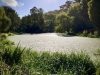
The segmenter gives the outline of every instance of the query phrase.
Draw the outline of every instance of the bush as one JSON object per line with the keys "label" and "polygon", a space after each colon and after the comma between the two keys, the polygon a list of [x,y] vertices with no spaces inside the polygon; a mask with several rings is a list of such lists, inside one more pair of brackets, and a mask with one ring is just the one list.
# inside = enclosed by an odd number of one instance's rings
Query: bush
{"label": "bush", "polygon": [[2,59],[4,60],[6,64],[11,65],[17,64],[21,61],[21,57],[23,52],[25,49],[26,48],[22,49],[18,46],[15,48],[14,47],[14,51],[11,47],[5,48],[4,49],[2,55]]}
{"label": "bush", "polygon": [[5,39],[3,41],[2,39],[2,44],[5,45],[14,45],[14,42],[9,41],[11,40]]}
{"label": "bush", "polygon": [[[74,75],[91,75],[95,74],[96,70],[96,69],[93,63],[89,57],[89,56],[82,54],[84,53],[79,54],[75,54],[73,53],[69,55],[65,54],[57,53],[50,54],[50,53],[45,52],[38,54],[36,52],[34,53],[35,52],[29,54],[30,56],[25,57],[25,54],[24,57],[25,59],[23,64],[26,64],[23,66],[25,66],[29,69],[31,70],[32,68],[39,72],[41,74],[47,73],[50,74],[60,74],[65,75],[63,74],[68,75],[66,74],[71,75],[69,74]],[[26,60],[31,59],[28,61]]]}
{"label": "bush", "polygon": [[95,37],[91,32],[90,34],[89,32],[88,37],[92,38],[96,38]]}
{"label": "bush", "polygon": [[61,25],[59,25],[55,27],[55,32],[60,33],[61,33],[65,32]]}
{"label": "bush", "polygon": [[6,39],[7,38],[7,34],[1,34],[1,39]]}
{"label": "bush", "polygon": [[98,50],[93,54],[96,55],[100,55],[100,49],[96,49]]}
{"label": "bush", "polygon": [[100,68],[98,68],[96,72],[96,75],[100,75]]}
{"label": "bush", "polygon": [[13,36],[14,34],[9,32],[8,35],[9,36]]}
{"label": "bush", "polygon": [[[99,70],[97,70],[97,73],[96,71],[96,69],[93,63],[90,59],[89,56],[82,54],[84,53],[78,54],[73,53],[69,55],[66,54],[56,53],[51,54],[47,52],[39,53],[38,53],[34,51],[33,52],[28,50],[22,49],[17,47],[17,48],[14,49],[14,51],[9,49],[9,50],[7,49],[3,52],[2,57],[3,62],[0,61],[0,63],[3,65],[0,65],[1,68],[2,66],[2,72],[0,68],[0,71],[3,73],[7,75],[7,74],[14,75],[16,74],[19,75],[17,74],[21,75],[19,74],[25,75],[23,74],[30,75],[46,75],[50,74],[65,75],[95,75],[95,72],[96,72],[97,75],[99,75]],[[6,71],[5,69],[6,67]]]}

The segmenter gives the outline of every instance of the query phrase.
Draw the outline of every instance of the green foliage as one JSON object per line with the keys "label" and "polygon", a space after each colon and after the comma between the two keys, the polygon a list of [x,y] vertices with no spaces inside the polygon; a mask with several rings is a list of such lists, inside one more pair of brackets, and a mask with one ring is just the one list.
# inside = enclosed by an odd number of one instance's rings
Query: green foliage
{"label": "green foliage", "polygon": [[8,36],[14,36],[15,34],[14,33],[10,33],[9,31]]}
{"label": "green foliage", "polygon": [[60,33],[64,33],[65,32],[61,25],[59,25],[55,27],[55,32]]}
{"label": "green foliage", "polygon": [[15,48],[14,47],[14,51],[11,47],[4,48],[3,51],[2,55],[2,59],[6,64],[11,65],[17,64],[20,63],[22,54],[25,49],[26,48],[22,49],[18,46]]}
{"label": "green foliage", "polygon": [[7,39],[4,39],[1,41],[3,45],[14,45],[14,42],[11,42],[11,41]]}
{"label": "green foliage", "polygon": [[68,15],[70,16],[74,16],[74,18],[73,22],[74,22],[72,26],[72,31],[76,33],[80,32],[81,31],[85,29],[83,28],[84,26],[82,22],[83,22],[81,16],[81,12],[80,14],[81,10],[81,5],[79,3],[75,3],[72,5],[73,6],[69,8],[67,12]]}
{"label": "green foliage", "polygon": [[0,7],[0,31],[5,31],[9,28],[11,24],[11,20],[7,17],[3,8],[4,7]]}
{"label": "green foliage", "polygon": [[[100,62],[98,62],[96,61],[96,75],[100,75]],[[99,50],[100,51],[100,50]],[[100,52],[99,53],[100,53]]]}
{"label": "green foliage", "polygon": [[3,17],[2,20],[2,26],[1,27],[2,31],[7,31],[9,28],[11,24],[11,20],[7,17]]}
{"label": "green foliage", "polygon": [[55,19],[56,15],[54,11],[50,11],[46,13],[44,13],[43,17],[44,15],[44,32],[54,32],[55,24]]}
{"label": "green foliage", "polygon": [[[25,53],[29,53],[27,54],[31,56],[27,56],[25,57],[24,55],[24,60],[22,60],[26,62],[23,62],[24,66],[26,65],[27,68],[30,69],[31,72],[31,68],[35,68],[35,71],[39,72],[41,74],[47,73],[48,74],[63,74],[63,75],[69,74],[76,75],[74,74],[79,75],[84,75],[88,74],[89,75],[94,74],[96,70],[94,65],[90,58],[89,57],[89,56],[82,54],[84,53],[79,54],[75,54],[73,53],[69,55],[66,54],[56,53],[51,54],[47,52],[44,52],[39,54],[36,52],[31,52],[33,53],[27,52]],[[27,62],[27,59],[31,59],[29,60]]]}
{"label": "green foliage", "polygon": [[96,36],[91,33],[90,33],[86,36],[92,38],[98,38]]}
{"label": "green foliage", "polygon": [[1,37],[0,35],[1,40],[4,39],[6,39],[7,38],[7,34],[1,34]]}
{"label": "green foliage", "polygon": [[88,11],[89,17],[91,21],[97,30],[100,32],[100,15],[99,17],[100,13],[100,9],[99,11],[100,5],[100,0],[90,0],[90,2],[88,2]]}
{"label": "green foliage", "polygon": [[43,32],[44,26],[43,12],[43,9],[41,8],[37,9],[36,7],[32,7],[34,8],[30,9],[30,13],[32,14],[22,17],[21,22],[22,22],[19,28],[19,31],[17,32],[30,33],[39,33]]}
{"label": "green foliage", "polygon": [[8,31],[15,32],[13,31],[17,31],[18,27],[20,26],[21,22],[20,18],[15,10],[8,6],[2,6],[4,9],[7,17],[11,19],[11,25],[8,30]]}
{"label": "green foliage", "polygon": [[96,75],[100,75],[100,68],[98,68],[96,72]]}
{"label": "green foliage", "polygon": [[[83,11],[82,6],[82,4],[75,2],[77,3],[75,3],[68,9],[67,14],[70,16],[74,16],[74,19],[72,27],[71,27],[73,32],[76,33],[83,32],[81,31],[86,30],[92,28],[92,26],[90,26],[90,23],[88,24],[89,21],[84,19],[84,15],[85,16],[87,16],[85,18],[88,18],[88,16],[82,14],[84,13],[81,11]],[[86,13],[85,12],[85,14],[86,14]],[[88,22],[87,23],[87,21],[88,21]]]}
{"label": "green foliage", "polygon": [[[59,30],[62,30],[61,32],[64,32],[66,31],[69,32],[71,28],[71,26],[73,24],[73,19],[74,19],[74,17],[71,17],[67,15],[65,12],[62,12],[56,16],[56,24],[58,24],[58,27],[54,29],[59,29]],[[60,28],[62,28],[60,29]],[[60,25],[60,26],[59,26]],[[63,29],[63,30],[62,29]],[[60,32],[60,31],[59,31]]]}
{"label": "green foliage", "polygon": [[100,55],[100,49],[99,49],[93,54],[96,55]]}
{"label": "green foliage", "polygon": [[84,33],[78,33],[77,36],[87,37],[92,38],[99,38],[99,36],[97,36],[91,33],[88,34]]}

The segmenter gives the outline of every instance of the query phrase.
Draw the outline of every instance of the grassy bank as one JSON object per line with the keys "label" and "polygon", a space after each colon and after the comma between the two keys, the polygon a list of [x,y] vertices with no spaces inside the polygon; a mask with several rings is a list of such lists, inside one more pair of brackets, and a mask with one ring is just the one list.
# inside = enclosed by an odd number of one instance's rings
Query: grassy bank
{"label": "grassy bank", "polygon": [[44,52],[39,53],[35,51],[33,51],[29,49],[22,48],[18,45],[17,47],[13,46],[14,44],[14,43],[6,39],[1,39],[0,42],[0,75],[50,75],[54,74],[59,75],[100,75],[100,64],[94,61],[92,61],[88,55],[85,55],[85,53],[76,54],[74,53],[68,54],[56,53],[58,52],[54,53]]}

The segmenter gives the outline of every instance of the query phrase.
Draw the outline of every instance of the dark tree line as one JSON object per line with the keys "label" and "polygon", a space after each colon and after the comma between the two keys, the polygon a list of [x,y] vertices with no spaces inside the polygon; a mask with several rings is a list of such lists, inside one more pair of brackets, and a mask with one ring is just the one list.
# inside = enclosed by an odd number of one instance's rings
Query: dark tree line
{"label": "dark tree line", "polygon": [[[68,0],[64,3],[66,4],[61,5],[59,10],[50,11],[45,13],[44,12],[42,8],[40,8],[34,7],[30,9],[30,14],[22,17],[20,20],[20,18],[16,11],[10,7],[8,6],[1,6],[0,9],[0,32],[1,30],[3,26],[3,25],[6,26],[6,25],[3,24],[6,24],[8,22],[9,22],[8,27],[6,30],[7,30],[7,32],[29,33],[35,33],[52,32],[62,32],[75,33],[75,34],[79,33],[83,33],[83,32],[87,34],[87,33],[91,33],[93,34],[95,33],[99,35],[100,31],[100,15],[99,17],[100,12],[99,7],[100,9],[100,1],[98,0],[76,0],[72,1]],[[4,14],[5,16],[2,15]],[[11,21],[11,25],[10,23]],[[4,31],[3,29],[2,31]],[[6,20],[3,20],[4,19]]]}
{"label": "dark tree line", "polygon": [[37,9],[36,7],[32,7],[34,8],[30,9],[30,15],[29,15],[22,17],[21,22],[21,24],[19,28],[19,32],[28,33],[39,33],[43,32],[44,26],[43,12],[43,9],[41,8]]}

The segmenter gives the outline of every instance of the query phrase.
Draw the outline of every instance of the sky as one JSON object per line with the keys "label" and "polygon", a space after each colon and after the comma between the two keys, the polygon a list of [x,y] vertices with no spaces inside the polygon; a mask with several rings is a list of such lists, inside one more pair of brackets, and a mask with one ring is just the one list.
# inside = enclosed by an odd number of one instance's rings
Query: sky
{"label": "sky", "polygon": [[45,11],[44,12],[52,11],[53,10],[60,9],[59,6],[63,5],[63,3],[64,5],[67,0],[0,0],[0,6],[5,6],[3,5],[8,6],[12,7],[15,11],[16,11],[20,18],[21,18],[26,15],[30,14],[30,9],[34,7],[35,5],[37,8],[41,8]]}

